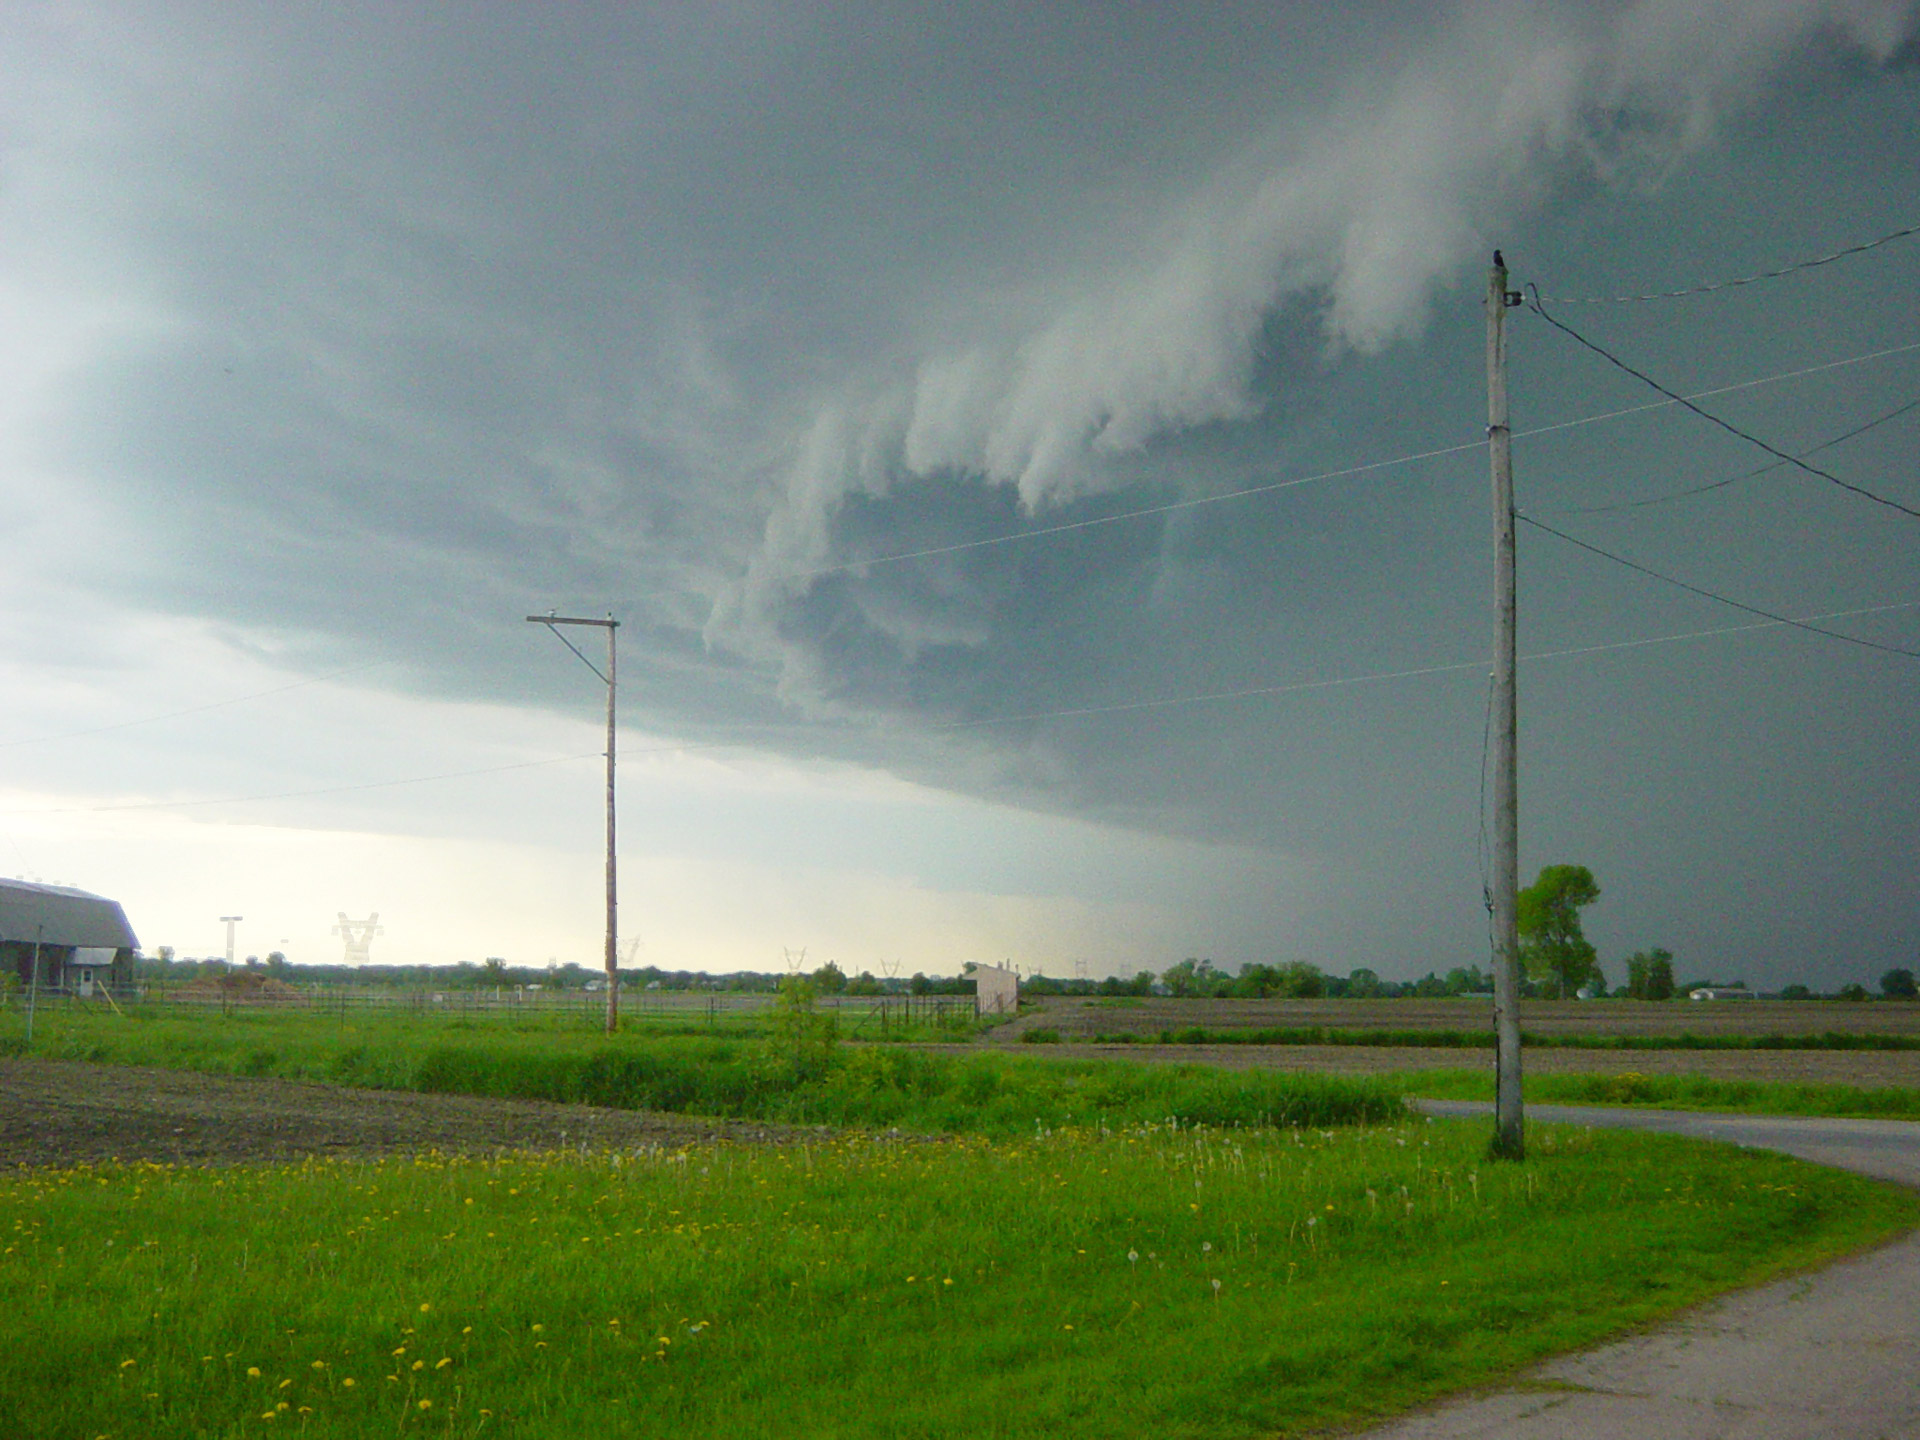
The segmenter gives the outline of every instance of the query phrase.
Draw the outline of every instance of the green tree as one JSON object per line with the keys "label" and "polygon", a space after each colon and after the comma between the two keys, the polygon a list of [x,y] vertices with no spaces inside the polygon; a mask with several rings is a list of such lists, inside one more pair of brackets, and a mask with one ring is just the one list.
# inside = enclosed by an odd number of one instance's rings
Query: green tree
{"label": "green tree", "polygon": [[488,957],[479,968],[478,981],[483,986],[496,988],[505,986],[508,982],[506,961],[501,957]]}
{"label": "green tree", "polygon": [[1598,899],[1601,892],[1587,866],[1555,865],[1543,868],[1534,884],[1517,893],[1517,922],[1522,959],[1530,976],[1556,983],[1561,998],[1572,998],[1581,986],[1593,979],[1604,984],[1594,949],[1581,932],[1580,910]]}
{"label": "green tree", "polygon": [[1376,998],[1381,994],[1382,984],[1379,976],[1371,968],[1359,967],[1352,971],[1347,980],[1347,995],[1352,998]]}
{"label": "green tree", "polygon": [[1920,988],[1911,969],[1903,968],[1891,969],[1882,976],[1880,983],[1882,994],[1889,999],[1913,999],[1920,994]]}
{"label": "green tree", "polygon": [[1281,997],[1303,999],[1323,997],[1326,988],[1324,976],[1317,966],[1305,961],[1287,962],[1278,968],[1273,993]]}
{"label": "green tree", "polygon": [[1805,1001],[1813,998],[1812,993],[1807,985],[1797,983],[1784,986],[1780,993],[1780,999],[1790,1001]]}
{"label": "green tree", "polygon": [[805,1079],[818,1078],[831,1068],[837,1044],[837,1016],[816,1009],[817,992],[811,980],[801,976],[788,976],[781,981],[774,1010],[773,1025],[776,1051],[791,1062],[795,1076]]}
{"label": "green tree", "polygon": [[1160,979],[1172,995],[1180,997],[1210,996],[1226,986],[1226,977],[1214,970],[1211,960],[1189,957],[1161,974]]}
{"label": "green tree", "polygon": [[1645,1000],[1671,1000],[1674,990],[1672,955],[1664,949],[1656,948],[1651,950],[1638,952],[1629,957],[1626,963],[1628,972],[1627,993],[1630,998]]}
{"label": "green tree", "polygon": [[847,987],[848,981],[846,975],[835,962],[829,961],[814,972],[811,977],[812,983],[819,994],[828,995],[843,993]]}

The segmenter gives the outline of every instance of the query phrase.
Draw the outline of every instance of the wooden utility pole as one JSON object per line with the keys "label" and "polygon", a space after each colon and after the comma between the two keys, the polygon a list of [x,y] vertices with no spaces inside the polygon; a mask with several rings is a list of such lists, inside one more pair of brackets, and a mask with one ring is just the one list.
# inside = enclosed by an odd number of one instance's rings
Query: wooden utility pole
{"label": "wooden utility pole", "polygon": [[[617,674],[616,633],[620,623],[609,614],[606,618],[562,617],[551,613],[525,617],[529,623],[544,624],[603,681],[607,688],[605,894],[606,915],[604,961],[607,989],[606,1030],[610,1035],[618,1029],[619,985],[617,935],[616,754],[616,720]],[[606,669],[604,673],[556,628],[567,624],[605,629],[608,647]]]}
{"label": "wooden utility pole", "polygon": [[1494,508],[1496,629],[1491,722],[1493,813],[1493,859],[1489,900],[1494,947],[1493,970],[1497,1076],[1493,1156],[1519,1161],[1524,1155],[1517,923],[1518,857],[1517,810],[1516,537],[1506,379],[1507,363],[1504,312],[1522,298],[1507,288],[1508,275],[1501,253],[1495,250],[1486,295],[1486,358],[1488,401],[1488,435]]}

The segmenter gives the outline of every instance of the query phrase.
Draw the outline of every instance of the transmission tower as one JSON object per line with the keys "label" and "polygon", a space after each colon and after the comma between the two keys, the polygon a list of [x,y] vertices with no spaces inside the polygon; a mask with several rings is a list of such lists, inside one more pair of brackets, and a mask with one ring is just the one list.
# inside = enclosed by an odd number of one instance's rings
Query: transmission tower
{"label": "transmission tower", "polygon": [[332,929],[332,933],[343,938],[345,950],[345,963],[350,966],[361,966],[368,963],[372,938],[384,933],[384,928],[378,924],[378,912],[374,912],[364,921],[351,921],[345,912],[337,912],[338,922]]}

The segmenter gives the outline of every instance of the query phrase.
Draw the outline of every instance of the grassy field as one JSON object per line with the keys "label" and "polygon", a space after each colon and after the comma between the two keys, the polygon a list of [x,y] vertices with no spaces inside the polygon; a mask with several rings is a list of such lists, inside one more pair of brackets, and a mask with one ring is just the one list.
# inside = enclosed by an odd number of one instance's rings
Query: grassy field
{"label": "grassy field", "polygon": [[1293,1434],[1388,1413],[1662,1316],[1716,1291],[1840,1254],[1920,1221],[1915,1195],[1777,1157],[1636,1135],[1536,1130],[1526,1166],[1483,1166],[1484,1126],[1403,1122],[1394,1126],[1228,1132],[1149,1126],[896,1143],[857,1138],[809,1147],[716,1147],[636,1154],[188,1169],[144,1166],[0,1176],[0,1293],[16,1343],[0,1349],[0,1434],[55,1436],[441,1435],[1098,1436],[1210,1437]]}
{"label": "grassy field", "polygon": [[[1277,1027],[1267,1026],[1212,1028],[1192,1025],[1151,1032],[1137,1030],[1101,1031],[1078,1037],[1084,1043],[1107,1045],[1119,1044],[1392,1047],[1452,1049],[1491,1049],[1496,1042],[1493,1030],[1385,1027],[1351,1028],[1320,1026]],[[1819,1051],[1920,1051],[1920,1034],[1831,1031],[1816,1032],[1696,1033],[1689,1031],[1655,1034],[1524,1032],[1523,1043],[1531,1048],[1615,1051],[1691,1050],[1696,1051],[1810,1050]],[[1038,1025],[1021,1033],[1022,1042],[1037,1044],[1060,1043],[1065,1038],[1058,1029]]]}
{"label": "grassy field", "polygon": [[[1732,1080],[1686,1075],[1650,1075],[1630,1073],[1606,1075],[1538,1074],[1524,1076],[1523,1091],[1528,1100],[1544,1103],[1623,1106],[1769,1115],[1920,1120],[1920,1091],[1912,1088]],[[1485,1071],[1433,1070],[1386,1076],[1410,1094],[1440,1099],[1493,1100],[1494,1078]]]}
{"label": "grassy field", "polygon": [[[575,1021],[356,1015],[342,1021],[301,1010],[112,1013],[95,1008],[39,1016],[31,1053],[42,1057],[312,1080],[390,1089],[569,1102],[761,1120],[1013,1136],[1074,1123],[1138,1124],[1171,1120],[1220,1126],[1309,1125],[1390,1118],[1402,1110],[1400,1087],[1382,1079],[1087,1061],[1053,1062],[1023,1055],[834,1044],[817,1014],[761,1039],[658,1034],[643,1026],[609,1038]],[[22,1051],[18,1014],[0,1018],[0,1053]]]}

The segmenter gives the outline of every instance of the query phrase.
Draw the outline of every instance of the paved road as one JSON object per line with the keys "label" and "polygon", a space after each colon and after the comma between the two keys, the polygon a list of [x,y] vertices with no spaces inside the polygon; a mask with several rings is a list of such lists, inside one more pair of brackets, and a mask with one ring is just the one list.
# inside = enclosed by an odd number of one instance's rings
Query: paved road
{"label": "paved road", "polygon": [[[1726,1298],[1653,1333],[1549,1363],[1504,1392],[1461,1399],[1368,1432],[1369,1440],[1801,1440],[1882,1440],[1920,1436],[1920,1233],[1827,1269]],[[1920,1123],[1734,1116],[1538,1105],[1528,1107],[1529,1119],[1650,1130],[1776,1150],[1805,1159],[1920,1188]],[[1433,1115],[1468,1116],[1491,1112],[1486,1104],[1427,1101],[1420,1108]]]}

